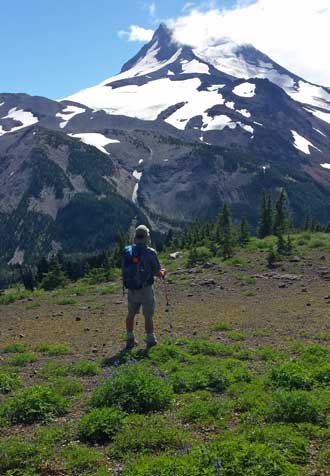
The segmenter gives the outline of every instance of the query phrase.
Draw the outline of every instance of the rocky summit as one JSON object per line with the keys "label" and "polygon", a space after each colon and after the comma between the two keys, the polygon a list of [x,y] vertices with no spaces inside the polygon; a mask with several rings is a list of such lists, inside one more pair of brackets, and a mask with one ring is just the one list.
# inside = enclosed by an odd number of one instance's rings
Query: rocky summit
{"label": "rocky summit", "polygon": [[176,43],[170,30],[162,23],[150,41],[137,55],[125,64],[118,75],[107,79],[100,84],[57,101],[23,94],[0,93],[0,249],[6,263],[17,264],[60,250],[66,253],[88,253],[107,249],[115,240],[118,230],[127,231],[135,219],[143,220],[156,230],[163,231],[197,220],[209,219],[216,216],[225,201],[230,203],[235,221],[244,216],[255,226],[262,189],[274,192],[282,187],[287,191],[294,221],[301,225],[307,210],[321,222],[326,222],[330,209],[330,89],[309,82],[290,72],[250,45],[239,45],[226,38],[206,47],[196,48]]}

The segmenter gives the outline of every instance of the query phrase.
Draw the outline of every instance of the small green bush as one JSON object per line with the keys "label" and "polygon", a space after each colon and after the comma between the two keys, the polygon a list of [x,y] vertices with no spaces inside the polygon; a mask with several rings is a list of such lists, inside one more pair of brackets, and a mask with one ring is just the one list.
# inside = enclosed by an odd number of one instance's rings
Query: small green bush
{"label": "small green bush", "polygon": [[66,397],[74,396],[78,395],[82,393],[84,388],[82,384],[79,380],[65,377],[54,377],[50,382],[51,387],[58,393],[63,396],[68,396]]}
{"label": "small green bush", "polygon": [[100,367],[98,363],[94,361],[82,360],[71,365],[69,368],[70,373],[74,374],[75,375],[83,377],[86,376],[94,376],[99,374],[100,372]]}
{"label": "small green bush", "polygon": [[56,361],[48,361],[41,369],[39,373],[42,377],[46,378],[57,377],[61,377],[68,376],[70,373],[70,366],[68,365],[62,365]]}
{"label": "small green bush", "polygon": [[0,296],[0,304],[7,305],[15,302],[19,300],[25,299],[31,295],[30,291],[24,290],[18,290],[14,291],[10,291],[1,295]]}
{"label": "small green bush", "polygon": [[322,414],[322,406],[317,397],[307,391],[301,390],[294,390],[290,391],[280,391],[274,394],[274,396],[270,404],[270,408],[268,416],[269,421],[278,422],[298,423],[303,422],[316,423],[320,421]]}
{"label": "small green bush", "polygon": [[232,329],[232,328],[229,323],[228,323],[224,321],[219,321],[219,322],[215,324],[212,328],[213,330],[218,331],[231,331]]}
{"label": "small green bush", "polygon": [[73,305],[77,303],[78,301],[76,299],[68,297],[63,297],[65,298],[61,298],[54,301],[54,304],[59,305]]}
{"label": "small green bush", "polygon": [[67,402],[64,398],[51,388],[44,386],[38,385],[26,389],[15,394],[8,400],[4,404],[2,413],[9,423],[14,424],[20,423],[25,424],[29,424],[37,422],[46,422],[56,417],[64,415],[67,409]]}
{"label": "small green bush", "polygon": [[243,341],[245,339],[245,335],[243,333],[236,331],[231,331],[227,333],[227,335],[231,340],[238,341]]}
{"label": "small green bush", "polygon": [[118,409],[112,408],[98,408],[92,410],[81,418],[78,424],[78,436],[81,441],[92,443],[105,443],[111,440],[115,434],[115,433],[119,431],[123,423],[124,418],[126,414]]}
{"label": "small green bush", "polygon": [[291,362],[272,368],[270,374],[270,379],[273,384],[291,389],[311,389],[313,384],[313,380],[309,371],[298,364],[293,362]]}
{"label": "small green bush", "polygon": [[16,374],[8,372],[2,372],[0,369],[0,393],[8,393],[20,386],[21,382],[19,377]]}
{"label": "small green bush", "polygon": [[197,355],[199,354],[203,355],[216,356],[229,356],[233,354],[233,349],[227,345],[220,343],[215,343],[200,339],[194,339],[186,342],[187,351],[193,355]]}
{"label": "small green bush", "polygon": [[209,389],[218,392],[223,392],[229,384],[229,380],[228,376],[223,369],[214,365],[207,367],[205,365],[197,364],[196,364],[182,368],[171,375],[170,380],[176,393],[193,392],[197,390],[204,390]]}
{"label": "small green bush", "polygon": [[314,378],[319,382],[325,384],[330,384],[330,363],[327,363],[316,370],[314,374]]}
{"label": "small green bush", "polygon": [[184,362],[188,362],[192,360],[191,356],[188,353],[177,346],[172,344],[167,344],[163,345],[158,345],[150,349],[148,353],[148,358],[153,362],[158,363],[165,363],[169,361]]}
{"label": "small green bush", "polygon": [[13,436],[0,440],[0,474],[16,475],[19,476],[23,474],[23,470],[25,469],[35,462],[38,457],[38,450],[37,446],[25,440]]}
{"label": "small green bush", "polygon": [[7,361],[9,365],[16,367],[24,367],[30,363],[36,362],[38,359],[37,355],[35,353],[27,352],[25,353],[21,353],[16,355],[12,357]]}
{"label": "small green bush", "polygon": [[12,343],[5,346],[4,351],[6,353],[24,353],[26,352],[28,347],[27,346],[25,343]]}
{"label": "small green bush", "polygon": [[120,431],[115,435],[111,449],[111,454],[121,458],[125,456],[128,452],[136,452],[140,454],[144,452],[157,451],[169,449],[180,448],[183,446],[187,439],[183,431],[175,427],[167,421],[166,417],[159,415],[132,415],[126,419]]}
{"label": "small green bush", "polygon": [[40,344],[35,347],[35,351],[46,354],[49,356],[57,356],[70,354],[71,352],[70,346],[66,344],[51,344],[43,343],[45,344]]}
{"label": "small green bush", "polygon": [[192,394],[186,394],[184,399],[182,408],[178,412],[179,417],[183,423],[193,423],[199,425],[208,425],[225,426],[225,418],[227,417],[230,407],[227,400],[221,400],[215,397],[214,395],[207,391],[200,391]]}
{"label": "small green bush", "polygon": [[170,406],[173,396],[173,391],[171,386],[162,379],[159,375],[155,375],[151,370],[135,364],[128,364],[114,370],[113,375],[97,388],[92,395],[91,400],[92,407],[101,407],[117,405],[124,410],[129,412],[146,413],[164,410]]}
{"label": "small green bush", "polygon": [[103,458],[101,454],[97,451],[88,447],[76,444],[72,444],[61,451],[65,461],[65,467],[69,474],[73,476],[84,476],[89,475],[94,476],[98,470],[103,466]]}
{"label": "small green bush", "polygon": [[306,438],[297,432],[293,426],[291,426],[280,424],[275,424],[271,425],[267,424],[253,427],[252,429],[248,427],[247,437],[249,441],[259,443],[265,444],[279,451],[286,459],[292,463],[301,464],[305,464],[307,460],[308,448],[308,442]]}

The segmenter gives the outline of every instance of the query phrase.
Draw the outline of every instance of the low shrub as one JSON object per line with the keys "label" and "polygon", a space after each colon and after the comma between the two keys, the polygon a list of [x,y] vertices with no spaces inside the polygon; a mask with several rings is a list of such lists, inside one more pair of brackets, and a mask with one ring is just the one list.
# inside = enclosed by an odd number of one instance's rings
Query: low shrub
{"label": "low shrub", "polygon": [[275,393],[271,402],[268,417],[269,420],[275,422],[280,422],[297,423],[304,422],[315,423],[319,422],[322,416],[322,405],[319,401],[316,396],[307,391],[301,390],[294,390],[290,391],[279,391]]}
{"label": "low shrub", "polygon": [[330,384],[330,363],[328,363],[320,367],[315,371],[314,376],[315,380],[323,384]]}
{"label": "low shrub", "polygon": [[61,364],[56,361],[49,361],[42,367],[39,373],[42,377],[46,378],[57,377],[61,377],[68,376],[70,373],[70,367],[69,365]]}
{"label": "low shrub", "polygon": [[35,351],[46,354],[46,355],[51,356],[57,356],[70,354],[71,352],[70,346],[66,344],[51,344],[43,343],[45,344],[40,344],[35,347]]}
{"label": "low shrub", "polygon": [[193,365],[182,368],[170,375],[170,380],[176,393],[195,392],[193,391],[208,389],[218,392],[223,392],[229,384],[229,379],[222,369],[214,365],[207,367],[205,365],[197,364],[193,364]]}
{"label": "low shrub", "polygon": [[18,476],[24,474],[23,470],[35,463],[38,457],[38,447],[35,445],[27,441],[20,438],[11,436],[0,440],[0,474],[16,475]]}
{"label": "low shrub", "polygon": [[173,396],[172,386],[165,382],[161,376],[154,374],[151,370],[135,364],[127,364],[113,371],[113,375],[97,388],[92,395],[91,400],[92,407],[101,407],[117,405],[124,410],[129,412],[146,413],[164,410],[170,406]]}
{"label": "low shrub", "polygon": [[162,415],[132,415],[126,419],[120,431],[115,435],[111,449],[111,454],[117,457],[124,457],[130,452],[135,452],[140,454],[144,452],[157,451],[169,449],[182,448],[187,442],[187,438],[184,432],[174,426]]}
{"label": "low shrub", "polygon": [[46,422],[54,418],[65,414],[68,406],[66,400],[54,390],[46,386],[37,385],[21,391],[15,394],[8,400],[4,404],[2,412],[4,417],[9,423],[14,424],[20,423],[23,424],[29,424],[37,422]]}
{"label": "low shrub", "polygon": [[100,366],[97,362],[93,361],[83,360],[72,364],[69,368],[69,372],[75,375],[83,377],[86,376],[94,376],[99,374],[100,372]]}
{"label": "low shrub", "polygon": [[216,331],[231,331],[232,329],[232,328],[229,323],[228,323],[224,321],[219,321],[219,322],[214,325],[213,325],[212,329]]}
{"label": "low shrub", "polygon": [[4,352],[7,353],[24,353],[26,352],[28,347],[27,346],[25,343],[13,343],[6,345],[4,348]]}
{"label": "low shrub", "polygon": [[104,443],[110,441],[113,437],[120,429],[126,414],[118,409],[112,408],[97,408],[82,416],[78,424],[78,436],[81,441],[92,443]]}
{"label": "low shrub", "polygon": [[69,397],[78,395],[82,393],[84,388],[82,383],[79,380],[65,377],[56,377],[50,380],[50,386],[58,393],[63,396]]}
{"label": "low shrub", "polygon": [[245,340],[245,335],[243,333],[236,331],[231,331],[226,334],[231,340],[237,341],[241,341]]}
{"label": "low shrub", "polygon": [[19,377],[15,374],[10,372],[4,372],[0,370],[0,393],[8,393],[20,386],[21,381]]}
{"label": "low shrub", "polygon": [[306,438],[300,434],[291,426],[280,424],[275,424],[267,425],[256,426],[252,428],[248,427],[247,439],[252,442],[265,444],[279,451],[286,459],[292,463],[301,464],[305,464],[307,459],[308,449],[308,442]]}
{"label": "low shrub", "polygon": [[24,353],[20,353],[8,359],[7,363],[12,366],[17,367],[24,367],[30,363],[37,362],[38,358],[36,354],[31,352],[28,352]]}
{"label": "low shrub", "polygon": [[220,400],[210,393],[206,391],[201,391],[191,394],[186,394],[182,404],[183,405],[178,412],[179,417],[183,423],[191,423],[199,425],[208,425],[225,426],[225,420],[230,410],[230,406],[227,400]]}
{"label": "low shrub", "polygon": [[101,454],[97,451],[88,447],[76,444],[71,444],[71,445],[62,450],[62,456],[65,461],[65,468],[71,476],[84,476],[89,475],[94,476],[97,474],[97,470],[103,466],[104,460]]}
{"label": "low shrub", "polygon": [[233,349],[227,345],[220,343],[214,343],[206,340],[200,339],[186,340],[187,351],[193,355],[197,355],[199,354],[203,355],[216,356],[229,356],[233,354]]}
{"label": "low shrub", "polygon": [[285,387],[289,389],[311,389],[313,384],[313,380],[309,371],[298,364],[293,362],[290,362],[285,364],[272,368],[270,372],[270,380],[274,385]]}

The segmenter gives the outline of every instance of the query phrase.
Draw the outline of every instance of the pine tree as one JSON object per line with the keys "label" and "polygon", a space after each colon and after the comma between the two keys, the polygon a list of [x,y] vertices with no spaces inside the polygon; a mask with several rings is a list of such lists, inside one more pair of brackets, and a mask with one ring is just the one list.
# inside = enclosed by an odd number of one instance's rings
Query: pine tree
{"label": "pine tree", "polygon": [[63,271],[63,269],[59,261],[58,256],[52,259],[49,265],[49,271],[44,274],[40,285],[44,290],[49,291],[53,290],[60,287],[64,287],[68,282],[68,278]]}
{"label": "pine tree", "polygon": [[288,227],[288,204],[286,192],[282,189],[276,202],[275,210],[274,227],[274,234],[277,236],[283,235],[287,231]]}
{"label": "pine tree", "polygon": [[267,257],[267,261],[268,267],[272,268],[274,265],[277,259],[277,256],[274,247],[271,247],[269,250]]}
{"label": "pine tree", "polygon": [[242,247],[246,246],[250,239],[250,232],[248,223],[245,217],[243,217],[241,221],[240,225],[239,242]]}
{"label": "pine tree", "polygon": [[230,259],[233,255],[233,251],[234,243],[231,218],[230,210],[227,204],[225,203],[221,214],[219,222],[221,230],[222,238],[221,236],[222,254],[224,259]]}
{"label": "pine tree", "polygon": [[31,269],[32,268],[26,268],[22,270],[21,279],[23,284],[25,288],[26,289],[30,291],[34,291],[35,287],[36,287],[36,283],[34,275]]}
{"label": "pine tree", "polygon": [[307,215],[305,216],[304,225],[304,230],[306,231],[310,231],[312,222],[312,219],[310,211],[309,211]]}
{"label": "pine tree", "polygon": [[265,190],[263,193],[260,211],[258,229],[258,237],[262,239],[272,234],[273,230],[273,211],[272,198],[270,193],[266,194]]}
{"label": "pine tree", "polygon": [[290,235],[288,235],[287,238],[285,245],[285,253],[287,256],[291,256],[293,253],[293,242]]}
{"label": "pine tree", "polygon": [[277,238],[277,251],[280,256],[286,255],[287,250],[287,246],[285,241],[283,237],[284,236],[280,234]]}
{"label": "pine tree", "polygon": [[187,261],[187,265],[189,268],[195,266],[197,262],[198,256],[196,248],[192,247],[194,248],[191,248],[188,254]]}

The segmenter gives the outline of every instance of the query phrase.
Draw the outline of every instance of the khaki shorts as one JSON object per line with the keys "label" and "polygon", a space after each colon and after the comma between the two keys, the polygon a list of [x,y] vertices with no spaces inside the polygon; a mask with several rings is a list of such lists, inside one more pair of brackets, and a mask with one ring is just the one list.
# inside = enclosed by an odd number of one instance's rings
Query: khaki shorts
{"label": "khaki shorts", "polygon": [[143,312],[145,319],[152,319],[155,309],[155,303],[156,305],[153,286],[148,286],[138,290],[128,290],[128,313],[131,315],[135,315],[139,313],[141,307],[142,305]]}

